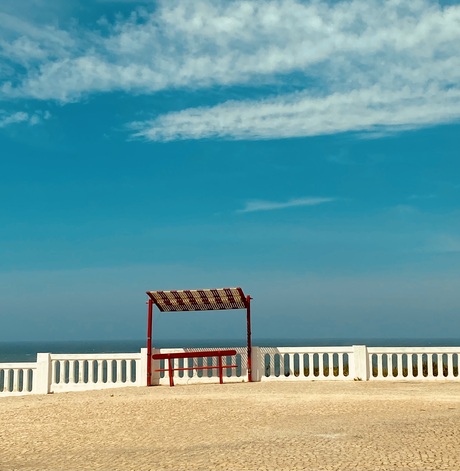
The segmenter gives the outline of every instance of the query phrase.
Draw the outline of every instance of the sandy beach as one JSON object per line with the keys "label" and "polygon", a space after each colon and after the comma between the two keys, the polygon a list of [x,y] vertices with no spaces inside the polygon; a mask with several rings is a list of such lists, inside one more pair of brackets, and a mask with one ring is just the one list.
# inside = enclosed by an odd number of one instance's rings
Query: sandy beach
{"label": "sandy beach", "polygon": [[0,398],[0,470],[60,471],[65,470],[137,470],[432,470],[460,470],[460,383],[372,382],[311,382],[297,383],[266,383],[209,385],[120,389],[48,395]]}

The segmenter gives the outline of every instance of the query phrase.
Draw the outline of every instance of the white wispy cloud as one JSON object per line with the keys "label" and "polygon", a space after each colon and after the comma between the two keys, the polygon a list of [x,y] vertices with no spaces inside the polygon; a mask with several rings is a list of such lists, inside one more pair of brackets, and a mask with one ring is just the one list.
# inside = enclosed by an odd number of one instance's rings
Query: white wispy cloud
{"label": "white wispy cloud", "polygon": [[[5,99],[22,97],[70,102],[90,93],[120,91],[135,93],[153,93],[160,90],[177,88],[196,89],[242,85],[253,87],[274,85],[271,94],[260,99],[225,102],[215,106],[186,109],[132,124],[138,137],[154,140],[197,139],[214,137],[236,139],[280,138],[352,131],[381,133],[388,130],[409,129],[460,120],[460,5],[442,6],[433,0],[400,1],[356,0],[333,2],[286,0],[249,1],[199,0],[192,2],[169,0],[138,8],[128,17],[99,21],[97,29],[62,31],[53,26],[38,29],[19,20],[0,21],[0,55],[9,63],[22,65],[24,71],[0,80],[0,96]],[[293,77],[298,91],[292,94]]]}
{"label": "white wispy cloud", "polygon": [[14,112],[8,112],[0,110],[0,128],[4,128],[10,125],[24,123],[33,126],[45,120],[50,118],[50,113],[46,111],[47,112],[37,111],[39,112],[30,113],[22,111]]}
{"label": "white wispy cloud", "polygon": [[254,100],[243,102],[230,102],[215,106],[189,109],[163,115],[153,120],[132,124],[135,136],[151,140],[166,141],[178,139],[199,139],[213,137],[243,139],[263,139],[296,137],[338,133],[349,131],[377,130],[383,127],[389,127],[394,130],[401,126],[405,129],[452,121],[460,118],[460,90],[442,90],[438,88],[396,91],[385,89],[380,86],[375,86],[370,88],[332,94],[319,97],[313,96],[308,92],[285,95],[266,100]]}
{"label": "white wispy cloud", "polygon": [[242,213],[261,211],[268,211],[303,206],[315,206],[326,203],[336,201],[336,198],[324,197],[306,197],[302,198],[292,199],[284,202],[267,201],[261,200],[254,200],[246,202],[245,207],[237,212]]}

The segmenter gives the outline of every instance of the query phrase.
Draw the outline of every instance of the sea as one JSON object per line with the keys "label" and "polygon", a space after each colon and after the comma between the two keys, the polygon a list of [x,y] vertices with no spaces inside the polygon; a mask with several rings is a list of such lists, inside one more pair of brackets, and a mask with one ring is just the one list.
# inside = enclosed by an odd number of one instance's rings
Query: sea
{"label": "sea", "polygon": [[[145,347],[146,341],[142,340],[96,340],[64,341],[32,341],[0,342],[0,363],[19,362],[35,362],[38,353],[122,353],[139,352],[141,348]],[[404,339],[334,338],[253,338],[252,345],[261,347],[334,346],[364,345],[377,347],[381,346],[416,347],[420,346],[433,347],[460,346],[460,342],[460,338],[438,338],[434,339],[420,338]],[[172,339],[154,340],[154,348],[185,348],[242,347],[246,345],[246,339]]]}

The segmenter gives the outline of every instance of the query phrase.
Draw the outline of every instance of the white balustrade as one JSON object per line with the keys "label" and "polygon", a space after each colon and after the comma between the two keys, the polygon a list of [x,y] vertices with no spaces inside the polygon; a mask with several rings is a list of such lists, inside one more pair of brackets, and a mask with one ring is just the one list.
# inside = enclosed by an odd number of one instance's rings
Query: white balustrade
{"label": "white balustrade", "polygon": [[37,364],[33,362],[26,363],[0,363],[0,396],[13,395],[21,395],[33,393],[33,379]]}
{"label": "white balustrade", "polygon": [[261,372],[260,379],[263,381],[294,381],[317,380],[353,380],[350,371],[351,358],[353,354],[353,347],[259,347],[261,362],[259,366]]}
{"label": "white balustrade", "polygon": [[460,380],[458,359],[460,355],[460,347],[367,347],[370,369],[369,380]]}
{"label": "white balustrade", "polygon": [[146,360],[146,353],[144,348],[142,353],[121,353],[99,354],[50,354],[52,375],[51,376],[50,392],[73,391],[83,390],[100,389],[143,385],[146,383],[145,378],[141,377],[141,362]]}
{"label": "white balustrade", "polygon": [[[369,347],[360,345],[341,347],[252,347],[252,381],[373,380],[460,381],[459,368],[460,347]],[[80,354],[59,354],[39,353],[35,363],[0,363],[0,396],[31,394],[42,394],[65,391],[75,391],[133,386],[144,386],[147,382],[147,349],[142,349],[140,353]],[[183,384],[219,382],[217,358],[201,358],[175,359],[175,367],[192,369],[174,371],[174,384]],[[234,357],[223,358],[223,365],[237,364],[236,368],[224,369],[223,375],[224,383],[248,381],[248,370],[246,348],[241,346]],[[169,385],[167,361],[152,361],[152,384],[157,385]],[[176,348],[172,349],[155,349],[153,353],[175,353],[205,350],[221,350],[217,348]],[[198,370],[194,366],[206,366],[214,368]],[[167,371],[158,372],[159,368]]]}

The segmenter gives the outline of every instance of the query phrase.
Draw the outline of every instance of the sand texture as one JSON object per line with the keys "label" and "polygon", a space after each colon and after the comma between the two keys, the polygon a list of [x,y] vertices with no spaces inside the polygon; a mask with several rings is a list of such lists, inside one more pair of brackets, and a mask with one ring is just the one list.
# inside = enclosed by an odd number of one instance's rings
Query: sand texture
{"label": "sand texture", "polygon": [[436,470],[460,470],[460,383],[448,382],[419,383],[415,382],[281,382],[267,383],[179,386],[173,387],[133,388],[48,395],[0,398],[0,471],[20,470],[41,471],[82,470],[135,471],[154,470]]}

